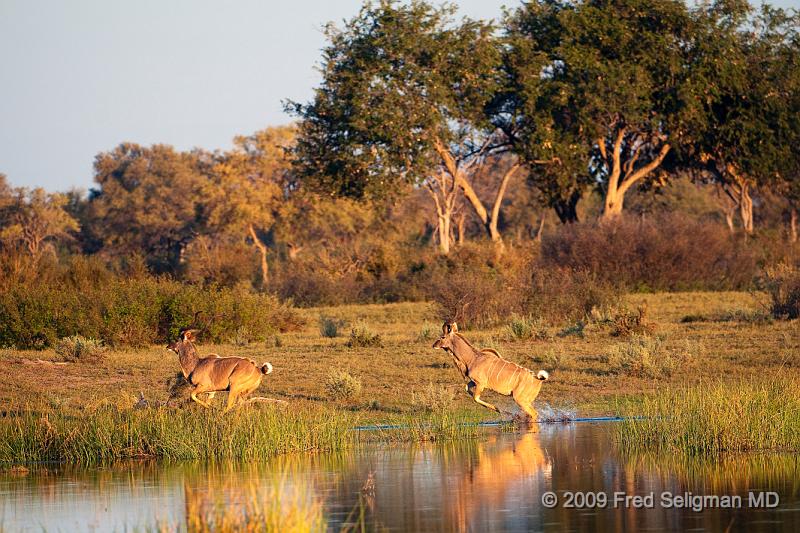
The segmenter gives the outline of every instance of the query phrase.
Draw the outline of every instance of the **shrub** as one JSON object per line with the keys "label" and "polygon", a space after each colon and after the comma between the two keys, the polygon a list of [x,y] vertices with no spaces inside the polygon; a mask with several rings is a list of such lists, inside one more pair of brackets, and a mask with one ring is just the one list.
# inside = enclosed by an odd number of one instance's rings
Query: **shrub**
{"label": "shrub", "polygon": [[[662,337],[642,335],[632,335],[628,340],[611,348],[607,357],[610,371],[617,373],[624,373],[632,376],[653,378],[668,377],[682,364],[687,362],[694,354],[683,351],[668,350]],[[687,344],[687,348],[692,347]]]}
{"label": "shrub", "polygon": [[428,341],[433,339],[438,336],[439,332],[439,328],[431,324],[425,324],[422,328],[418,334],[416,338],[417,341]]}
{"label": "shrub", "polygon": [[530,316],[526,317],[514,316],[507,328],[510,339],[523,340],[533,339],[540,340],[544,340],[549,338],[549,332],[541,319],[535,319]]}
{"label": "shrub", "polygon": [[350,348],[363,347],[378,347],[382,346],[382,339],[380,335],[372,333],[365,325],[359,325],[351,330],[350,336],[346,344],[346,346]]}
{"label": "shrub", "polygon": [[618,295],[611,285],[589,272],[556,267],[541,269],[533,256],[524,253],[508,250],[499,257],[490,249],[480,249],[464,246],[443,261],[445,265],[431,277],[429,294],[437,304],[440,315],[454,319],[466,328],[492,326],[505,321],[507,317],[515,315],[535,317],[551,323],[583,319],[593,308],[613,305]]}
{"label": "shrub", "polygon": [[548,349],[540,359],[547,369],[554,371],[560,369],[565,360],[565,356],[562,347]]}
{"label": "shrub", "polygon": [[651,335],[655,330],[655,325],[647,320],[647,312],[646,307],[639,307],[635,313],[623,307],[612,311],[609,316],[596,320],[600,325],[609,326],[611,330],[610,335],[616,337],[627,337],[633,335]]}
{"label": "shrub", "polygon": [[273,332],[297,329],[303,321],[295,311],[272,296],[254,293],[242,287],[228,288],[203,287],[181,283],[167,279],[145,276],[129,279],[115,277],[95,276],[92,269],[68,267],[45,281],[13,284],[0,293],[0,346],[12,346],[22,349],[41,349],[55,345],[58,339],[75,335],[102,340],[108,345],[141,346],[175,339],[180,328],[191,325],[199,311],[205,338],[215,342],[226,342],[247,331],[248,341],[264,340]]}
{"label": "shrub", "polygon": [[757,281],[759,288],[767,292],[770,298],[770,314],[777,319],[795,319],[800,317],[800,271],[797,267],[786,264],[782,264],[766,269],[764,273]]}
{"label": "shrub", "polygon": [[97,361],[103,358],[107,349],[102,342],[94,339],[89,339],[76,335],[74,336],[66,337],[59,340],[55,347],[55,352],[60,355],[66,360],[75,362],[82,361]]}
{"label": "shrub", "polygon": [[666,214],[645,219],[624,216],[612,222],[564,225],[544,238],[541,249],[541,261],[544,268],[563,267],[592,272],[598,279],[629,290],[720,290],[749,288],[759,265],[770,252],[759,249],[760,243],[747,243],[730,233],[721,223]]}
{"label": "shrub", "polygon": [[586,322],[582,320],[579,320],[574,323],[566,327],[559,332],[556,336],[563,338],[563,337],[574,336],[581,338],[584,338],[585,334],[584,331],[586,326]]}
{"label": "shrub", "polygon": [[427,412],[436,412],[445,411],[451,407],[455,398],[452,388],[430,382],[425,388],[418,392],[416,391],[412,392],[412,405],[419,410]]}
{"label": "shrub", "polygon": [[332,317],[320,316],[319,321],[320,336],[327,338],[334,338],[339,336],[339,330],[345,326],[345,321],[338,319]]}
{"label": "shrub", "polygon": [[325,384],[325,390],[327,394],[331,399],[348,401],[356,399],[360,396],[362,389],[361,381],[347,372],[342,370],[334,370],[327,378]]}

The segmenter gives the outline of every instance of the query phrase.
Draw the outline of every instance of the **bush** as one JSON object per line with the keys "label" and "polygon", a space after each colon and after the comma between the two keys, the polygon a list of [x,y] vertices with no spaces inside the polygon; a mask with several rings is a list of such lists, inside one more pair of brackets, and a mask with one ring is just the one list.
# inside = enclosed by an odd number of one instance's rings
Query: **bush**
{"label": "bush", "polygon": [[627,337],[633,335],[651,335],[655,330],[655,325],[647,320],[647,311],[646,307],[639,307],[635,313],[624,307],[620,308],[608,309],[604,311],[594,310],[591,314],[590,318],[597,324],[604,327],[609,327],[611,336],[616,337]]}
{"label": "bush", "polygon": [[664,339],[660,337],[641,335],[632,335],[628,340],[611,348],[607,357],[610,371],[616,373],[624,373],[632,376],[653,378],[668,377],[681,365],[687,363],[699,353],[689,353],[689,350],[700,350],[701,346],[687,342],[684,350],[672,350],[667,348]]}
{"label": "bush", "polygon": [[766,269],[764,273],[758,280],[758,286],[770,296],[770,314],[777,319],[795,319],[800,317],[800,271],[797,267],[785,264]]}
{"label": "bush", "polygon": [[560,227],[558,231],[546,236],[541,246],[541,261],[544,268],[562,267],[591,272],[600,280],[630,290],[736,290],[750,287],[760,262],[766,259],[770,252],[760,248],[761,242],[749,243],[732,234],[720,223],[667,214],[644,219],[624,216],[613,222],[573,224]]}
{"label": "bush", "polygon": [[617,298],[616,292],[611,285],[589,272],[555,267],[541,269],[533,256],[509,250],[499,257],[490,249],[480,249],[464,246],[445,260],[446,266],[431,277],[429,294],[438,305],[439,313],[455,320],[465,327],[484,327],[496,325],[512,315],[530,316],[551,323],[583,319],[593,308],[613,305]]}
{"label": "bush", "polygon": [[246,333],[247,341],[262,341],[275,332],[297,329],[303,321],[295,311],[272,296],[254,293],[242,287],[228,288],[203,287],[181,283],[167,279],[145,276],[129,279],[109,275],[99,276],[91,269],[85,268],[84,261],[75,261],[77,268],[69,266],[43,280],[12,284],[0,293],[0,346],[28,349],[41,349],[55,345],[58,339],[75,335],[102,340],[108,345],[140,346],[174,340],[181,328],[192,325],[199,311],[203,337],[214,342],[227,342]]}
{"label": "bush", "polygon": [[510,338],[516,340],[526,340],[530,339],[545,340],[550,337],[548,330],[541,319],[535,319],[529,316],[525,317],[514,316],[507,328]]}
{"label": "bush", "polygon": [[378,347],[382,346],[382,339],[380,335],[372,333],[365,325],[359,325],[354,328],[351,331],[349,339],[345,345],[350,348],[363,347]]}
{"label": "bush", "polygon": [[59,340],[55,348],[55,352],[65,358],[65,360],[74,362],[85,361],[98,361],[103,358],[107,349],[102,342],[94,339],[89,339],[76,335],[74,336],[66,337]]}
{"label": "bush", "polygon": [[345,321],[331,317],[320,316],[319,321],[320,336],[327,338],[334,338],[339,336],[339,330],[345,326]]}
{"label": "bush", "polygon": [[362,385],[360,380],[347,372],[342,370],[334,370],[327,378],[325,384],[325,390],[330,399],[350,401],[359,397],[362,390]]}
{"label": "bush", "polygon": [[427,387],[419,392],[416,391],[412,392],[412,405],[419,410],[426,412],[438,412],[445,411],[452,407],[455,398],[455,394],[451,388],[432,383],[428,383]]}

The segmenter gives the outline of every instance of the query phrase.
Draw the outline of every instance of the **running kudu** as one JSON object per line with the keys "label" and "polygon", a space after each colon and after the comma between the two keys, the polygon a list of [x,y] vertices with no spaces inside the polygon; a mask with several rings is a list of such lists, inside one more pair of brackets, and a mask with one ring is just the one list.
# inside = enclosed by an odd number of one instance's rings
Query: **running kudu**
{"label": "running kudu", "polygon": [[194,343],[196,330],[190,329],[185,329],[180,331],[179,340],[166,347],[177,354],[183,375],[193,387],[191,397],[197,403],[207,408],[211,405],[199,399],[196,395],[207,393],[211,395],[216,392],[223,391],[229,391],[225,412],[234,407],[239,398],[244,398],[258,388],[264,375],[271,373],[273,368],[269,361],[260,366],[252,359],[237,357],[221,357],[215,353],[205,357],[199,357]]}
{"label": "running kudu", "polygon": [[443,326],[442,336],[433,344],[433,348],[445,350],[452,356],[455,364],[464,378],[469,380],[466,387],[467,391],[477,403],[500,413],[500,409],[489,403],[481,400],[480,396],[484,389],[488,388],[506,396],[510,395],[523,411],[535,421],[539,418],[533,406],[533,402],[539,393],[543,382],[549,378],[547,371],[541,370],[536,374],[525,368],[504,359],[493,349],[476,349],[459,333],[456,322],[446,321]]}

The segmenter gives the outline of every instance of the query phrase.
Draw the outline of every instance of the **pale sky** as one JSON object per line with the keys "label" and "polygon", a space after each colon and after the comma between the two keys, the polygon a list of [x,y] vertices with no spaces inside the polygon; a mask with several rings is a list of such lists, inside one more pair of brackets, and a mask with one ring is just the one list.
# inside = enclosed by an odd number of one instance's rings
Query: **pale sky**
{"label": "pale sky", "polygon": [[[93,156],[127,140],[141,144],[166,143],[183,150],[197,146],[208,149],[230,148],[232,137],[291,121],[283,112],[281,102],[284,98],[306,102],[320,79],[315,69],[325,42],[320,28],[329,21],[339,22],[356,14],[362,0],[135,0],[0,0],[0,169],[13,185],[43,186],[49,190],[66,190],[72,187],[88,188],[92,183]],[[500,18],[502,4],[515,8],[520,0],[457,0],[462,15],[483,19]],[[785,7],[800,7],[800,0],[778,0],[772,3]]]}

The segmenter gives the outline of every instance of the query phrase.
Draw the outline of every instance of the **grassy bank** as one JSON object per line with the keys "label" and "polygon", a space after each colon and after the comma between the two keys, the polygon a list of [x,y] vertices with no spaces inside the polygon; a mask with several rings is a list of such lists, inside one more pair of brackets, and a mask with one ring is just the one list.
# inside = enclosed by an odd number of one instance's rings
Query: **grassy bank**
{"label": "grassy bank", "polygon": [[330,408],[315,408],[289,409],[274,407],[241,409],[228,415],[194,408],[119,409],[110,405],[84,412],[73,412],[45,407],[11,411],[0,424],[0,463],[12,464],[43,461],[59,461],[84,465],[108,463],[120,460],[143,458],[175,460],[258,460],[285,453],[341,450],[366,442],[424,441],[474,438],[482,430],[471,423],[474,417],[444,412],[411,417],[399,415],[391,418],[392,430],[360,431],[352,430],[364,419],[353,412]]}
{"label": "grassy bank", "polygon": [[[335,449],[340,438],[349,446],[353,437],[336,437],[352,426],[371,423],[408,425],[403,431],[371,432],[360,437],[384,441],[459,437],[471,429],[457,428],[452,420],[497,420],[497,414],[474,403],[464,391],[463,381],[446,352],[430,349],[442,326],[434,308],[426,302],[302,309],[305,324],[300,330],[276,334],[261,342],[242,339],[235,343],[198,345],[199,353],[242,356],[273,363],[274,369],[255,394],[287,401],[288,409],[262,403],[244,408],[227,419],[217,416],[226,399],[224,392],[214,399],[216,410],[207,412],[190,405],[172,409],[132,410],[141,391],[151,406],[163,405],[169,398],[169,384],[179,370],[176,356],[159,345],[138,349],[109,349],[101,359],[71,360],[53,350],[31,351],[0,349],[0,361],[11,378],[0,381],[0,429],[7,443],[42,442],[48,446],[15,444],[14,453],[31,459],[97,455],[80,451],[82,442],[93,438],[112,457],[155,456],[198,459],[220,453],[244,458],[309,449]],[[756,294],[725,292],[627,295],[623,301],[633,319],[598,314],[576,323],[550,324],[523,317],[509,317],[507,325],[463,331],[476,346],[494,348],[506,358],[534,370],[546,369],[551,376],[535,403],[543,415],[547,404],[586,416],[614,413],[620,400],[638,401],[660,389],[716,383],[736,389],[777,374],[800,381],[800,338],[797,321],[763,320],[764,296]],[[487,391],[482,397],[506,411],[515,410],[514,400]],[[44,414],[56,433],[47,433],[41,415],[17,413],[27,405]],[[375,342],[353,342],[353,329],[379,337]],[[316,429],[322,422],[338,428],[326,442]],[[645,324],[639,324],[633,316],[640,307],[646,309]],[[254,434],[268,452],[253,449]],[[10,444],[4,444],[4,457],[9,457]],[[14,425],[25,419],[22,429]]]}
{"label": "grassy bank", "polygon": [[800,381],[779,374],[772,379],[735,383],[718,382],[664,389],[622,409],[624,415],[638,415],[643,418],[626,420],[616,427],[616,436],[621,447],[633,451],[649,450],[675,452],[687,455],[713,455],[724,452],[771,451],[800,451]]}

